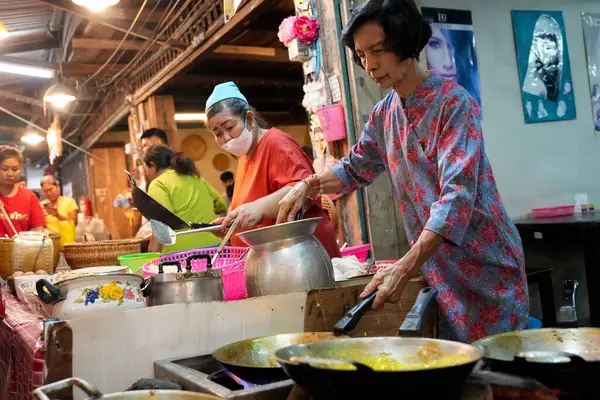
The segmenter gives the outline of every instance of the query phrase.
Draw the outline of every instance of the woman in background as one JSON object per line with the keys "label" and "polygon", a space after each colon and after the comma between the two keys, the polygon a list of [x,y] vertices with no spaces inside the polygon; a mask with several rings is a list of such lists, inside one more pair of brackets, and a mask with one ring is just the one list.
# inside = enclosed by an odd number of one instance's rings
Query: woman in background
{"label": "woman in background", "polygon": [[10,222],[6,220],[4,213],[0,213],[0,237],[13,237],[14,233],[11,227],[11,222],[17,232],[30,231],[38,231],[43,232],[44,228],[44,219],[41,207],[38,199],[31,190],[21,187],[17,184],[17,180],[21,175],[23,158],[19,150],[14,147],[5,145],[0,145],[0,208],[4,209],[10,220]]}
{"label": "woman in background", "polygon": [[[227,207],[221,195],[207,182],[200,175],[193,161],[181,153],[176,153],[165,145],[156,144],[148,148],[144,155],[144,160],[147,176],[149,183],[148,194],[157,201],[184,221],[188,222],[209,223],[215,219],[217,214],[227,213]],[[164,247],[163,252],[172,252],[216,245],[221,241],[213,233],[205,232],[178,237],[176,244]],[[160,251],[160,245],[153,239],[150,251]]]}
{"label": "woman in background", "polygon": [[59,184],[55,178],[50,175],[46,175],[41,180],[40,185],[45,198],[41,203],[44,212],[46,229],[53,233],[57,233],[61,235],[61,246],[75,242],[75,230],[77,222],[78,207],[76,201],[72,198],[60,195],[59,188]]}

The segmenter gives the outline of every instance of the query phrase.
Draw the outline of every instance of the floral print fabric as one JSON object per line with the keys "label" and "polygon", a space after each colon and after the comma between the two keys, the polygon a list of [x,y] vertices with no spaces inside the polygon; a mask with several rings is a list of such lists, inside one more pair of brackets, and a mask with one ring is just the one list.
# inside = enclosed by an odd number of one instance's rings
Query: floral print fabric
{"label": "floral print fabric", "polygon": [[503,206],[485,150],[481,127],[481,115],[477,104],[462,87],[431,72],[424,83],[404,101],[393,91],[376,105],[359,141],[333,170],[344,185],[343,193],[348,193],[368,185],[381,173],[386,172],[390,175],[399,209],[403,216],[406,232],[412,247],[424,229],[436,232],[446,241],[421,268],[428,284],[438,289],[437,299],[440,311],[440,336],[448,339],[470,342],[491,334],[527,328],[529,302],[521,240],[517,230]]}

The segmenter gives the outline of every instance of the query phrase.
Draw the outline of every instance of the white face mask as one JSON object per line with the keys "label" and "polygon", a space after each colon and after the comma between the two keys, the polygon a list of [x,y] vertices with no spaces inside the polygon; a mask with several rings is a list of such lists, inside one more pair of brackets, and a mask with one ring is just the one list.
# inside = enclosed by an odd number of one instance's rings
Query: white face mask
{"label": "white face mask", "polygon": [[230,140],[221,147],[237,157],[243,156],[247,154],[252,144],[253,138],[252,131],[245,127],[239,137]]}

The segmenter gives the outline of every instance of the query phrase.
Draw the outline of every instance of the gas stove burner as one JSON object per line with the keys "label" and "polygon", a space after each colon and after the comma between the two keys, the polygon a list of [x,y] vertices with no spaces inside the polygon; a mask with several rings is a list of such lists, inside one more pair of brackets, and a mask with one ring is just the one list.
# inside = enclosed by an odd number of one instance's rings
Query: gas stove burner
{"label": "gas stove burner", "polygon": [[208,375],[207,379],[225,387],[233,391],[249,389],[260,386],[260,385],[245,381],[235,375],[224,369],[222,369]]}

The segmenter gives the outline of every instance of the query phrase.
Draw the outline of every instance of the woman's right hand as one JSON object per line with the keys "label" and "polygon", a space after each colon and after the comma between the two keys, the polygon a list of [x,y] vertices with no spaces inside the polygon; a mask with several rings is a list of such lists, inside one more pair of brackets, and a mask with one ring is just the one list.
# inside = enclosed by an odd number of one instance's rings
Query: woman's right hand
{"label": "woman's right hand", "polygon": [[[221,228],[220,230],[212,232],[215,236],[222,238],[224,237],[227,231],[226,229]],[[219,217],[217,218],[210,223],[213,225],[222,225],[226,217]]]}
{"label": "woman's right hand", "polygon": [[294,220],[295,216],[300,210],[307,198],[309,191],[309,187],[305,180],[297,183],[283,199],[279,203],[279,211],[276,222],[277,224],[286,222],[290,222]]}

